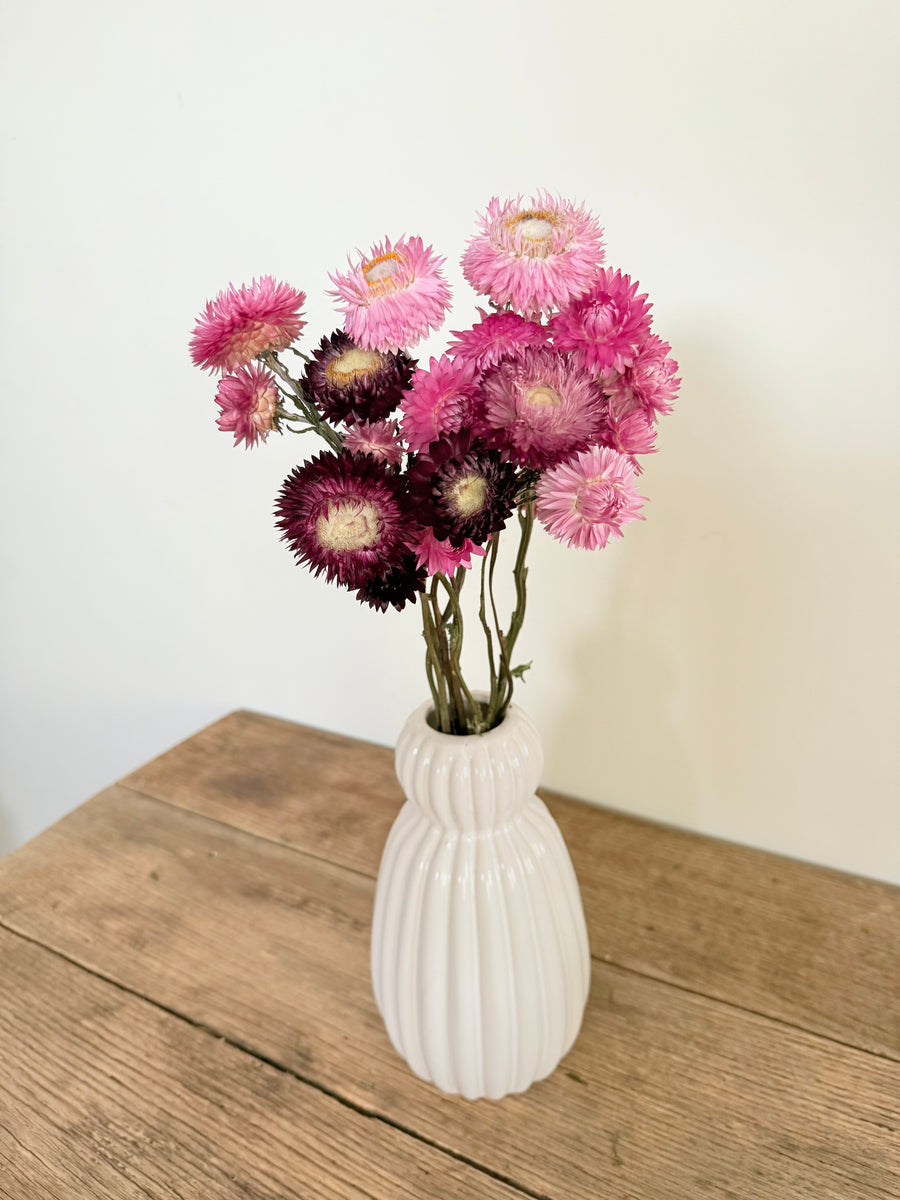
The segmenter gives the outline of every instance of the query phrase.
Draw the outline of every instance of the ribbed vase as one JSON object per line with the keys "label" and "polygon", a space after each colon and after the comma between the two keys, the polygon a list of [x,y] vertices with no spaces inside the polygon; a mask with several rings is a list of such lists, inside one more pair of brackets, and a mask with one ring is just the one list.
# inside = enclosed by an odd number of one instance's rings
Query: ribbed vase
{"label": "ribbed vase", "polygon": [[557,825],[536,793],[544,759],[538,732],[528,716],[513,704],[501,725],[484,735],[456,736],[438,733],[427,723],[430,702],[414,712],[404,727],[396,747],[396,771],[407,799],[392,828],[383,853],[376,889],[371,958],[374,993],[392,1043],[414,1072],[446,1092],[493,1099],[524,1090],[553,1071],[574,1041],[581,1024],[590,982],[589,946],[579,888],[568,852]]}

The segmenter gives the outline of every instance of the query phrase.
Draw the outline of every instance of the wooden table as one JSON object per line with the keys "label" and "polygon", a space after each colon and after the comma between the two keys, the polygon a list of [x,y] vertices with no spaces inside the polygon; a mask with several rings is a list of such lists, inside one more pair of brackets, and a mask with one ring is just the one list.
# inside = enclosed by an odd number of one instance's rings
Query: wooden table
{"label": "wooden table", "polygon": [[557,1073],[525,1094],[496,1104],[447,1098],[413,1077],[391,1048],[371,998],[368,967],[369,924],[379,852],[401,800],[389,750],[242,711],[227,717],[99,795],[0,864],[0,1197],[26,1200],[239,1200],[515,1200],[660,1200],[900,1197],[900,889],[547,796],[572,850],[584,897],[594,956],[592,989],[582,1035]]}

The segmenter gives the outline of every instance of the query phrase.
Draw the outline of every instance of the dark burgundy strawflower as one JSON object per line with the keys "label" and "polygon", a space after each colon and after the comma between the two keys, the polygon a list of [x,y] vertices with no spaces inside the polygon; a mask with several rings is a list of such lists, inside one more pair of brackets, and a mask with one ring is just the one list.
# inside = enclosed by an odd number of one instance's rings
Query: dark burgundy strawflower
{"label": "dark burgundy strawflower", "polygon": [[410,554],[405,556],[400,563],[383,574],[375,577],[358,589],[356,595],[359,600],[382,612],[392,605],[399,612],[409,603],[414,603],[418,593],[423,592],[425,587],[426,571],[424,567],[419,567],[415,555]]}
{"label": "dark burgundy strawflower", "polygon": [[416,362],[402,352],[395,353],[361,348],[343,331],[335,331],[330,338],[324,337],[305,370],[302,383],[306,397],[328,421],[337,424],[346,421],[377,421],[385,418],[398,407],[405,391],[409,386]]}
{"label": "dark burgundy strawflower", "polygon": [[408,554],[418,532],[407,512],[403,478],[370,456],[356,456],[344,451],[339,453],[323,452],[294,470],[286,480],[279,495],[276,508],[277,525],[299,563],[349,588],[359,588],[400,565]]}
{"label": "dark burgundy strawflower", "polygon": [[467,539],[479,545],[492,533],[502,529],[514,506],[517,484],[515,467],[502,461],[499,452],[489,449],[465,431],[448,435],[431,444],[425,452],[418,456],[409,468],[409,500],[416,520],[424,526],[431,527],[436,538],[449,541],[454,547],[461,547]]}

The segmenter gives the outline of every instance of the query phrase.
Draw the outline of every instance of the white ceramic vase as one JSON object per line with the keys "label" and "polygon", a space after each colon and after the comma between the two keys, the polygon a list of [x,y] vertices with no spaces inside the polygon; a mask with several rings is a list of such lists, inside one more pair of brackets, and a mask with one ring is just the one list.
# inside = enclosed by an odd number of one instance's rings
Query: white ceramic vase
{"label": "white ceramic vase", "polygon": [[544,764],[538,731],[523,711],[512,704],[503,722],[485,735],[455,736],[436,732],[427,722],[430,702],[411,714],[396,746],[396,770],[407,799],[391,829],[383,854],[376,888],[371,957],[374,994],[392,1043],[414,1072],[446,1092],[493,1099],[524,1090],[553,1071],[574,1041],[581,1023],[590,983],[589,946],[579,888],[562,834],[536,791]]}

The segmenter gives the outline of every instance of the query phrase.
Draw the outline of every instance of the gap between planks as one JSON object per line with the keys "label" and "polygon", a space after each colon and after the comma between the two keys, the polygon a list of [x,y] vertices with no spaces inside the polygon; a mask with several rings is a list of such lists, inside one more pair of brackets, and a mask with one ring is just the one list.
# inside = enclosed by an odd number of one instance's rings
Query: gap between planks
{"label": "gap between planks", "polygon": [[[860,1045],[814,1028],[799,1023],[723,997],[712,992],[706,992],[662,975],[647,971],[619,961],[611,955],[599,955],[591,952],[591,960],[604,965],[610,965],[635,977],[649,980],[674,989],[685,994],[695,996],[712,1001],[734,1011],[751,1015],[773,1023],[778,1026],[807,1034],[838,1046],[888,1062],[896,1062],[894,1057],[881,1051]],[[222,819],[188,809],[181,805],[144,791],[129,784],[121,782],[115,785],[138,796],[145,802],[180,813],[190,812],[201,820],[226,829],[234,835],[251,843],[257,841],[276,847],[281,851],[286,851],[303,859],[323,863],[334,869],[354,875],[371,882],[375,882],[376,876],[369,872],[334,860],[325,856],[266,835],[245,830]],[[26,938],[48,949],[54,949],[35,939]],[[0,918],[0,927],[9,928],[4,923]],[[270,1061],[260,1055],[256,1055],[264,1061]],[[94,974],[89,967],[82,968]],[[19,932],[11,928],[10,932]],[[215,1031],[217,1036],[224,1036]],[[124,988],[127,992],[132,989]],[[349,1107],[355,1106],[350,1102]]]}
{"label": "gap between planks", "polygon": [[35,946],[84,973],[123,993],[131,996],[258,1061],[330,1098],[349,1110],[367,1119],[376,1121],[506,1186],[531,1200],[555,1200],[546,1193],[538,1192],[478,1161],[450,1148],[394,1119],[354,1102],[339,1092],[259,1051],[244,1042],[151,997],[131,987],[12,927],[0,917],[0,929],[21,940]]}

